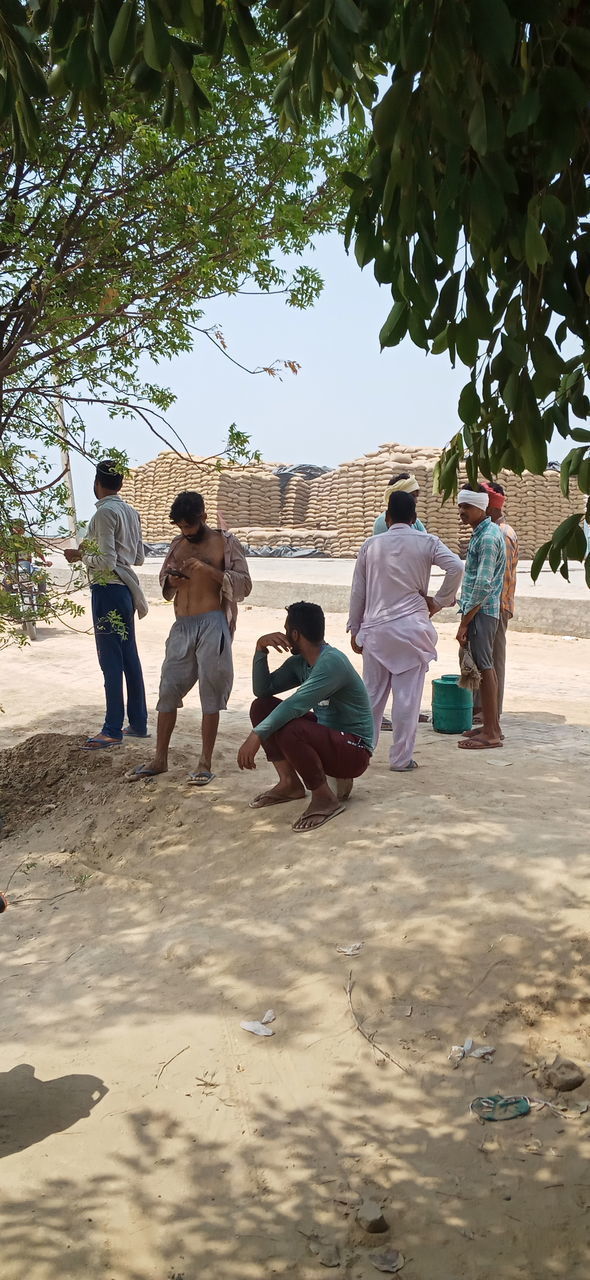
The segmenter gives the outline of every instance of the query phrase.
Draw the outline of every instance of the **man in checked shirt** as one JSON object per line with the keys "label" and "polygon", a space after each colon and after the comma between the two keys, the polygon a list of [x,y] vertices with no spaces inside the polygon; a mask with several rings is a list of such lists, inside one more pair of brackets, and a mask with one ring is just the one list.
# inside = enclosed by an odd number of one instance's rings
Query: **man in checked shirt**
{"label": "man in checked shirt", "polygon": [[[508,624],[514,614],[517,568],[519,557],[519,547],[517,534],[505,518],[505,493],[502,485],[492,482],[488,483],[483,481],[482,486],[489,496],[488,512],[492,521],[497,524],[504,536],[506,552],[506,567],[500,605],[500,614],[493,649],[494,666],[498,683],[498,712],[500,721],[502,716],[505,679],[506,657],[506,636]],[[474,723],[480,726],[482,718],[481,711],[481,699],[478,691],[474,696]]]}
{"label": "man in checked shirt", "polygon": [[460,646],[469,648],[473,659],[481,674],[480,694],[481,698],[482,725],[464,735],[458,742],[459,748],[474,750],[501,748],[503,743],[499,720],[498,699],[498,682],[494,664],[493,650],[500,614],[500,605],[506,566],[506,548],[503,532],[488,516],[489,494],[481,485],[475,490],[466,486],[459,492],[457,500],[461,522],[472,529],[466,560],[459,606],[462,615],[457,637]]}

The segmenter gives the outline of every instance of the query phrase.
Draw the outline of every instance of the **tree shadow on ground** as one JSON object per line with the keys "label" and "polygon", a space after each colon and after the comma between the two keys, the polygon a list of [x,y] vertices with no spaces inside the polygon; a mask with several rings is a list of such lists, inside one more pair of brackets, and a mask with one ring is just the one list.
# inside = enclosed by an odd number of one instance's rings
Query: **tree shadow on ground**
{"label": "tree shadow on ground", "polygon": [[[142,746],[89,764],[85,776],[67,776],[59,813],[0,847],[7,869],[25,854],[38,865],[14,878],[15,905],[3,918],[8,1025],[38,1056],[50,1042],[66,1068],[85,1043],[92,1067],[109,1078],[111,1112],[102,1107],[85,1122],[73,1169],[54,1138],[46,1141],[52,1172],[23,1165],[25,1185],[4,1187],[0,1223],[5,1280],[56,1280],[111,1275],[118,1280],[256,1280],[267,1273],[313,1280],[323,1272],[309,1250],[309,1236],[317,1233],[341,1249],[346,1280],[366,1280],[375,1273],[354,1222],[355,1198],[372,1192],[385,1204],[394,1243],[406,1255],[406,1280],[487,1280],[494,1273],[506,1280],[588,1280],[590,1257],[579,1214],[589,1206],[586,1121],[545,1110],[502,1125],[480,1126],[467,1109],[477,1094],[540,1092],[531,1071],[538,1057],[584,1053],[580,1012],[587,1008],[587,770],[577,727],[542,725],[536,740],[527,725],[496,761],[469,758],[424,726],[418,745],[427,766],[410,778],[391,778],[383,746],[343,817],[307,839],[291,833],[289,811],[248,811],[247,799],[262,780],[235,773],[235,748],[243,717],[235,716],[220,747],[218,780],[200,794],[182,784],[187,738],[179,739],[173,775],[145,785],[127,785],[122,775]],[[469,1060],[453,1072],[448,1051],[468,1035],[497,1048],[493,1065]],[[403,1065],[404,1073],[381,1059],[355,1030],[344,989],[352,967],[354,1008],[365,1029]],[[260,1016],[270,1004],[277,1011],[276,1036],[260,1043],[239,1029],[241,1019]],[[126,1066],[125,1036],[133,1062],[132,1084],[121,1087],[103,1064],[111,1057]],[[362,939],[362,954],[352,961],[336,952],[336,945]]]}

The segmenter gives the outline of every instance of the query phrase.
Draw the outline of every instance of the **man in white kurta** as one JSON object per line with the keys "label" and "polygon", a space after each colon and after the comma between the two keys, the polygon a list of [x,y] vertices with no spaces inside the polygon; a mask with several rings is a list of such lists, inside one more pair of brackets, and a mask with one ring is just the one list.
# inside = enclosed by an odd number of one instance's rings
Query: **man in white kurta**
{"label": "man in white kurta", "polygon": [[[431,662],[436,659],[437,634],[430,619],[433,614],[455,602],[463,574],[463,563],[437,536],[414,529],[415,505],[412,495],[402,492],[391,494],[387,515],[388,532],[368,539],[360,549],[353,578],[348,626],[354,651],[363,653],[363,674],[374,716],[376,745],[386,704],[392,690],[394,695],[392,724],[393,742],[390,754],[390,769],[403,771],[417,767],[413,755],[421,700],[426,673]],[[431,572],[435,564],[445,572],[443,583],[433,598],[428,595]]]}

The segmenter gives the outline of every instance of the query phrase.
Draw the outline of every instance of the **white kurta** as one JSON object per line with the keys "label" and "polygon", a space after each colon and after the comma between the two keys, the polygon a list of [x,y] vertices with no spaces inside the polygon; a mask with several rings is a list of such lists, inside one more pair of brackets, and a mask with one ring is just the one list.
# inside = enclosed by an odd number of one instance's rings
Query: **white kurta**
{"label": "white kurta", "polygon": [[434,598],[440,608],[453,605],[464,573],[462,561],[435,535],[418,531],[407,525],[394,525],[388,532],[368,539],[360,549],[353,578],[348,628],[363,648],[363,674],[373,709],[376,741],[379,735],[383,713],[390,693],[394,693],[393,724],[393,743],[390,755],[390,767],[395,770],[406,769],[412,758],[425,675],[431,662],[436,659],[437,633],[430,620],[426,601],[433,564],[443,569],[446,577]]}

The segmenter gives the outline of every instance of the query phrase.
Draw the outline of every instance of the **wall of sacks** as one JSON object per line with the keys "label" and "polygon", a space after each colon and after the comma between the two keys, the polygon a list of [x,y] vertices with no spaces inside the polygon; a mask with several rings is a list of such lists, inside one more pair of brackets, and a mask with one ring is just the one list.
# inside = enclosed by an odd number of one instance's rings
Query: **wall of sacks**
{"label": "wall of sacks", "polygon": [[[243,541],[253,546],[278,545],[320,550],[338,558],[355,556],[362,541],[371,534],[375,518],[384,508],[384,492],[393,473],[410,470],[420,482],[419,515],[429,530],[438,534],[452,549],[464,552],[467,539],[453,502],[445,503],[432,493],[433,471],[441,451],[431,448],[389,444],[311,480],[296,474],[281,484],[271,462],[234,467],[194,456],[166,452],[128,474],[121,494],[139,510],[146,541],[169,541],[176,531],[168,518],[172,501],[183,488],[202,492],[211,524],[223,520]],[[569,501],[561,496],[558,472],[547,472],[544,476],[501,474],[499,478],[507,493],[506,514],[519,536],[522,557],[528,559],[564,517],[585,507],[574,483]]]}

